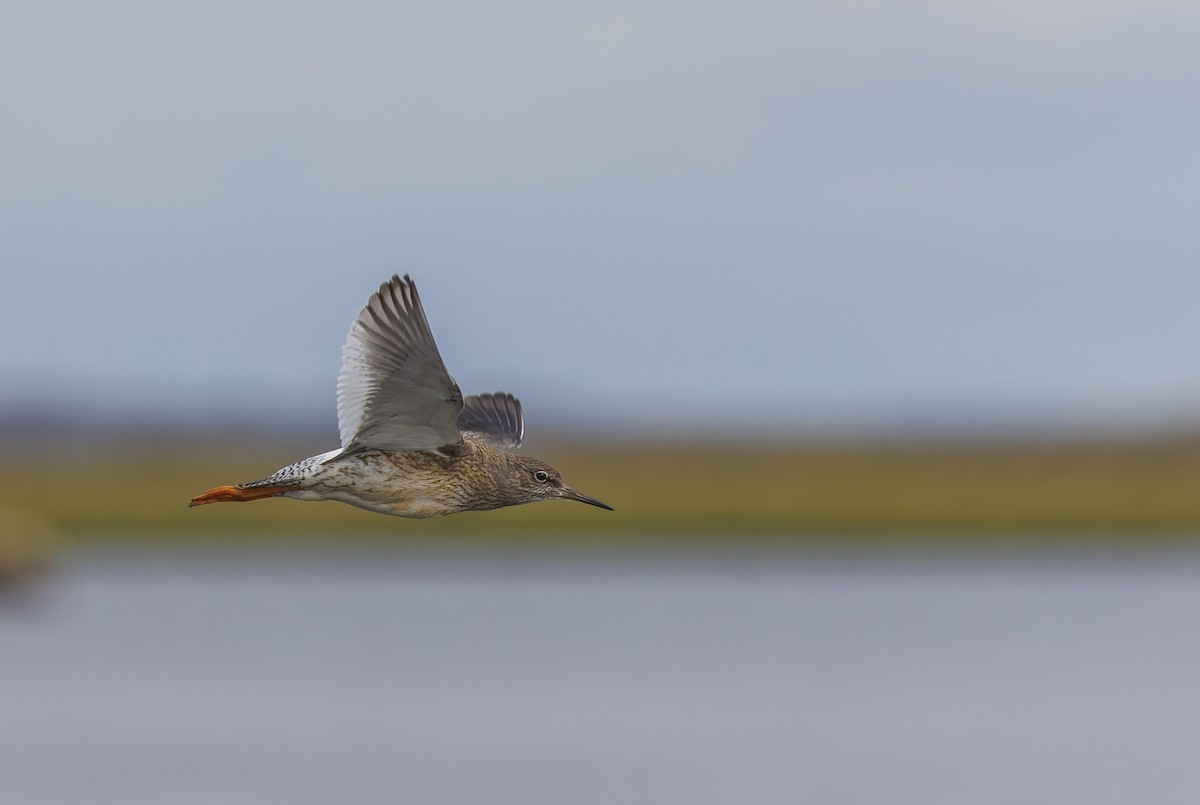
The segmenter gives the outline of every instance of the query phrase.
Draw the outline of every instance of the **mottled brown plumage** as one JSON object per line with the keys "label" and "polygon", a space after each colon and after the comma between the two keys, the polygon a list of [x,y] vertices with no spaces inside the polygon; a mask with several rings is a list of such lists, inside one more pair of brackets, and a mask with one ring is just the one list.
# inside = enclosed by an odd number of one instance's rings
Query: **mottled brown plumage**
{"label": "mottled brown plumage", "polygon": [[380,513],[425,519],[466,511],[480,511],[545,500],[574,500],[607,509],[612,508],[565,485],[558,471],[544,462],[508,451],[518,446],[525,432],[520,401],[506,392],[464,398],[442,363],[412,280],[394,277],[374,294],[352,327],[343,351],[343,364],[338,383],[338,408],[342,448],[294,463],[261,480],[245,484],[217,487],[192,499],[190,505],[284,497],[302,500],[335,500]]}

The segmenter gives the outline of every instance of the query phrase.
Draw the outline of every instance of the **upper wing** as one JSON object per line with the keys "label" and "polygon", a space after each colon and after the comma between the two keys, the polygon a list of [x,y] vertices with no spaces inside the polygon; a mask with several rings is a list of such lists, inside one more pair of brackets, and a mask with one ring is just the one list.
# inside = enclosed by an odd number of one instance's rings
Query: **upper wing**
{"label": "upper wing", "polygon": [[461,443],[457,422],[462,405],[462,393],[443,365],[412,280],[406,275],[403,280],[395,276],[373,295],[352,326],[344,344],[342,368],[338,378],[337,403],[341,442],[345,451],[365,447],[396,451],[433,448]]}
{"label": "upper wing", "polygon": [[523,437],[524,426],[521,404],[512,394],[498,392],[493,394],[474,395],[466,397],[458,421],[458,426],[463,436],[487,443],[492,446],[507,449],[519,446]]}

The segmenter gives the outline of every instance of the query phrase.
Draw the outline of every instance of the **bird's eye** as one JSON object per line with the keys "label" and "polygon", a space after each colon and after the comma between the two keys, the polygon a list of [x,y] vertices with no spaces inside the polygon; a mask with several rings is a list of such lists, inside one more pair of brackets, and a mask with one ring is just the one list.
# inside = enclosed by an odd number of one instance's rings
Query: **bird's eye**
{"label": "bird's eye", "polygon": [[548,473],[542,470],[538,470],[533,473],[535,480],[539,482],[546,482],[549,478]]}

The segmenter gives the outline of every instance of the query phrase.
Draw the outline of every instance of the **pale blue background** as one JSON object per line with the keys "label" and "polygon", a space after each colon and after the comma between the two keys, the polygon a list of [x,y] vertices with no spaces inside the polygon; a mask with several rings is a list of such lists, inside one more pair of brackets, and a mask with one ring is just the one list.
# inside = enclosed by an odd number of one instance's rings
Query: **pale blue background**
{"label": "pale blue background", "polygon": [[1200,10],[1172,2],[847,3],[766,2],[352,3],[6,3],[0,6],[0,412],[26,408],[204,424],[234,415],[332,423],[333,382],[345,329],[370,292],[393,271],[416,276],[444,357],[465,390],[514,390],[537,423],[739,430],[1187,425],[1200,409],[1198,253]]}

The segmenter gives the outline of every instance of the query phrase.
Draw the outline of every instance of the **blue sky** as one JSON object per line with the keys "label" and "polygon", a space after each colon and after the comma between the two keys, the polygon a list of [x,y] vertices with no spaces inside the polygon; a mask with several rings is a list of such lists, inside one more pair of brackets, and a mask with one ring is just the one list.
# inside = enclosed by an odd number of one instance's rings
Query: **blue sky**
{"label": "blue sky", "polygon": [[1199,117],[1193,83],[1200,70],[1200,12],[1187,3],[1122,2],[910,3],[373,3],[351,3],[5,3],[0,12],[0,266],[5,286],[0,298],[0,408],[44,404],[194,421],[231,415],[331,418],[341,339],[366,296],[393,271],[416,277],[445,360],[465,391],[508,389],[524,398],[531,423],[776,431],[834,428],[1188,423],[1200,412]]}

